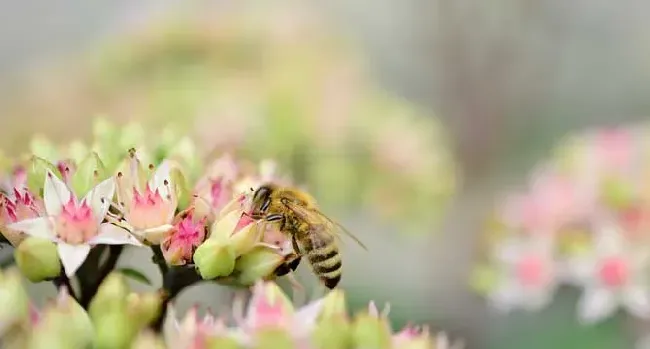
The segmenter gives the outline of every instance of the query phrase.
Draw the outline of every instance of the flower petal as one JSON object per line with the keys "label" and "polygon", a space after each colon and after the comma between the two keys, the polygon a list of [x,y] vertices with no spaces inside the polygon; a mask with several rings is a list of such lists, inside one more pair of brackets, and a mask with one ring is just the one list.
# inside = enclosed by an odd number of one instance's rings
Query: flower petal
{"label": "flower petal", "polygon": [[89,241],[90,244],[123,245],[128,244],[138,246],[143,246],[143,244],[139,241],[126,230],[110,223],[104,223],[100,225],[98,235]]}
{"label": "flower petal", "polygon": [[515,308],[520,305],[524,292],[518,283],[513,280],[504,280],[502,284],[488,296],[491,302],[491,306],[497,310],[497,311],[506,313],[511,311]]}
{"label": "flower petal", "polygon": [[45,238],[53,241],[55,238],[54,228],[54,224],[51,218],[47,217],[38,217],[36,218],[28,219],[11,224],[6,227],[16,231],[23,232],[28,235],[38,237]]}
{"label": "flower petal", "polygon": [[650,293],[648,290],[648,288],[641,285],[632,285],[623,289],[623,301],[627,310],[632,314],[637,317],[646,319],[650,317]]}
{"label": "flower petal", "polygon": [[88,255],[90,251],[91,246],[87,244],[79,245],[72,245],[64,243],[59,243],[57,244],[59,256],[63,265],[65,272],[68,277],[74,276],[76,272],[83,263]]}
{"label": "flower petal", "polygon": [[62,206],[68,202],[73,195],[65,183],[58,178],[55,174],[48,170],[46,173],[43,196],[44,203],[47,214],[51,216],[57,216],[62,211]]}
{"label": "flower petal", "polygon": [[116,189],[116,185],[114,177],[110,177],[100,183],[87,193],[83,200],[91,207],[93,214],[97,220],[97,224],[101,223],[105,217],[110,207],[110,202],[113,198]]}
{"label": "flower petal", "polygon": [[142,231],[135,232],[135,234],[139,236],[143,239],[155,245],[160,244],[163,239],[167,234],[169,232],[175,227],[169,224],[165,224],[160,226],[152,228],[146,229]]}
{"label": "flower petal", "polygon": [[[165,159],[158,167],[154,173],[151,179],[150,185],[152,190],[159,189],[161,197],[167,197],[167,195],[176,195],[168,191],[172,188],[171,183],[171,165],[169,161]],[[164,184],[167,183],[167,185]]]}
{"label": "flower petal", "polygon": [[619,305],[615,296],[612,291],[602,287],[594,287],[590,289],[586,289],[579,302],[578,309],[580,321],[588,324],[597,322],[605,318],[614,313],[618,306]]}
{"label": "flower petal", "polygon": [[295,335],[300,337],[308,335],[316,324],[317,319],[320,314],[323,307],[324,302],[322,298],[308,304],[301,308],[295,313],[293,330]]}

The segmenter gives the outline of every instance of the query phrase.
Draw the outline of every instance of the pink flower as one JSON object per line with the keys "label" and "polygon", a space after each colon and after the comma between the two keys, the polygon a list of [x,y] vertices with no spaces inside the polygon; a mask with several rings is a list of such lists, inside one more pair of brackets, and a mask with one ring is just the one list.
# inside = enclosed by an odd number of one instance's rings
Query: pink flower
{"label": "pink flower", "polygon": [[21,189],[15,188],[11,197],[0,193],[0,224],[2,227],[0,231],[15,248],[26,236],[23,232],[14,230],[7,227],[7,225],[23,220],[38,217],[44,210],[43,204],[40,199],[36,198],[26,189]]}
{"label": "pink flower", "polygon": [[253,294],[244,317],[240,312],[234,314],[239,323],[239,330],[238,337],[243,345],[250,345],[254,341],[253,334],[257,331],[270,328],[276,328],[285,331],[290,334],[297,344],[308,340],[323,306],[323,298],[308,304],[296,310],[293,306],[291,302],[277,285],[272,282],[263,282],[259,281],[253,288]]}
{"label": "pink flower", "polygon": [[165,341],[169,348],[188,349],[207,349],[209,339],[218,335],[230,336],[229,330],[222,319],[215,319],[210,313],[201,318],[198,315],[196,307],[191,308],[180,322],[177,320],[174,308],[170,305],[169,312],[169,316],[172,321],[168,321],[164,331]]}
{"label": "pink flower", "polygon": [[239,170],[233,158],[228,153],[212,163],[209,168],[205,176],[199,180],[194,190],[194,199],[193,206],[195,206],[197,211],[197,215],[203,216],[204,215],[212,218],[233,199],[233,185]]}
{"label": "pink flower", "polygon": [[194,217],[192,212],[175,224],[173,230],[163,240],[161,244],[161,248],[166,261],[172,265],[183,265],[192,260],[192,256],[195,250],[206,238],[206,216],[197,220]]}
{"label": "pink flower", "polygon": [[21,231],[28,235],[49,239],[57,244],[58,252],[67,276],[73,276],[89,254],[91,247],[97,244],[125,244],[140,245],[140,243],[125,230],[109,223],[102,223],[108,211],[109,203],[115,193],[115,183],[112,177],[100,183],[94,188],[80,201],[60,179],[50,171],[46,172],[44,190],[44,215],[36,217],[23,219],[6,227],[15,231]]}

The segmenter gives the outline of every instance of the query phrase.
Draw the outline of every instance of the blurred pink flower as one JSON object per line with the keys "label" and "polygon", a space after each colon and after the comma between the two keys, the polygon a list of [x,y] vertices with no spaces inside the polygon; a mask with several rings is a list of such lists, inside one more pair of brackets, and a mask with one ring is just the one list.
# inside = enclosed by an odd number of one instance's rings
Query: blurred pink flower
{"label": "blurred pink flower", "polygon": [[611,315],[622,305],[629,312],[637,317],[650,318],[650,283],[646,276],[650,262],[650,250],[645,246],[634,245],[627,241],[617,226],[610,223],[604,223],[596,227],[594,234],[593,248],[589,251],[578,255],[569,257],[567,263],[569,273],[572,282],[583,287],[584,291],[579,303],[579,316],[582,322],[589,323],[598,322]]}
{"label": "blurred pink flower", "polygon": [[222,319],[216,319],[209,313],[202,318],[198,316],[197,306],[190,308],[180,322],[176,319],[175,309],[170,305],[167,324],[164,330],[165,341],[169,348],[188,349],[208,349],[208,342],[211,337],[222,335],[229,336],[229,331]]}
{"label": "blurred pink flower", "polygon": [[35,218],[41,215],[44,211],[43,203],[40,199],[34,196],[26,189],[19,189],[15,188],[11,197],[0,193],[0,231],[5,238],[15,247],[27,237],[23,232],[14,230],[7,227],[9,224],[28,219]]}
{"label": "blurred pink flower", "polygon": [[194,190],[194,197],[193,204],[196,208],[196,214],[199,216],[206,216],[213,219],[215,215],[231,201],[233,197],[233,184],[237,177],[239,172],[238,166],[232,157],[228,154],[226,154],[216,160],[209,166],[206,173],[197,183]]}

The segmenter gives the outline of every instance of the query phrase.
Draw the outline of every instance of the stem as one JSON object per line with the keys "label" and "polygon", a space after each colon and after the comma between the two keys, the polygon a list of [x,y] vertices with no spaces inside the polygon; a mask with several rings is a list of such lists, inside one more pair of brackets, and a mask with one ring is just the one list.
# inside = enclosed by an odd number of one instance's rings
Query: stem
{"label": "stem", "polygon": [[169,269],[169,268],[165,260],[161,249],[159,245],[154,245],[156,246],[151,246],[152,252],[153,250],[153,255],[152,259],[155,264],[157,264],[158,267],[162,276],[166,275]]}
{"label": "stem", "polygon": [[167,268],[167,272],[163,274],[163,283],[161,291],[163,294],[163,298],[162,307],[159,315],[155,321],[151,325],[152,329],[157,332],[161,332],[164,320],[167,313],[169,304],[177,297],[184,288],[203,280],[196,271],[193,265],[189,265],[187,266],[175,266]]}
{"label": "stem", "polygon": [[70,280],[65,273],[65,270],[62,269],[59,276],[58,276],[52,280],[53,283],[57,289],[57,292],[60,288],[64,287],[66,288],[68,293],[71,297],[77,301],[78,301],[78,298],[71,284]]}
{"label": "stem", "polygon": [[123,250],[124,246],[120,245],[110,245],[109,248],[109,255],[107,261],[99,269],[97,278],[90,283],[88,289],[82,289],[80,303],[84,309],[88,309],[90,302],[97,292],[99,287],[103,281],[113,270]]}

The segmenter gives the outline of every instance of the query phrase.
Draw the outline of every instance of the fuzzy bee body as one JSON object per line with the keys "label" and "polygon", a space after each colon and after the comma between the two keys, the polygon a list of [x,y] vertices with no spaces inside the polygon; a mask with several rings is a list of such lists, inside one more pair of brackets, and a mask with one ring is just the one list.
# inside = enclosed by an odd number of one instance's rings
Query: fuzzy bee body
{"label": "fuzzy bee body", "polygon": [[[273,184],[266,184],[261,186],[254,192],[251,204],[251,216],[255,219],[263,219],[267,222],[276,225],[277,229],[291,240],[295,256],[287,261],[276,270],[276,275],[282,276],[297,268],[303,256],[307,258],[314,272],[328,289],[336,288],[342,277],[342,260],[338,245],[338,231],[342,230],[352,236],[339,225],[324,215],[318,210],[314,199],[306,193],[294,188],[280,187]],[[361,242],[357,240],[359,244],[365,248]]]}

